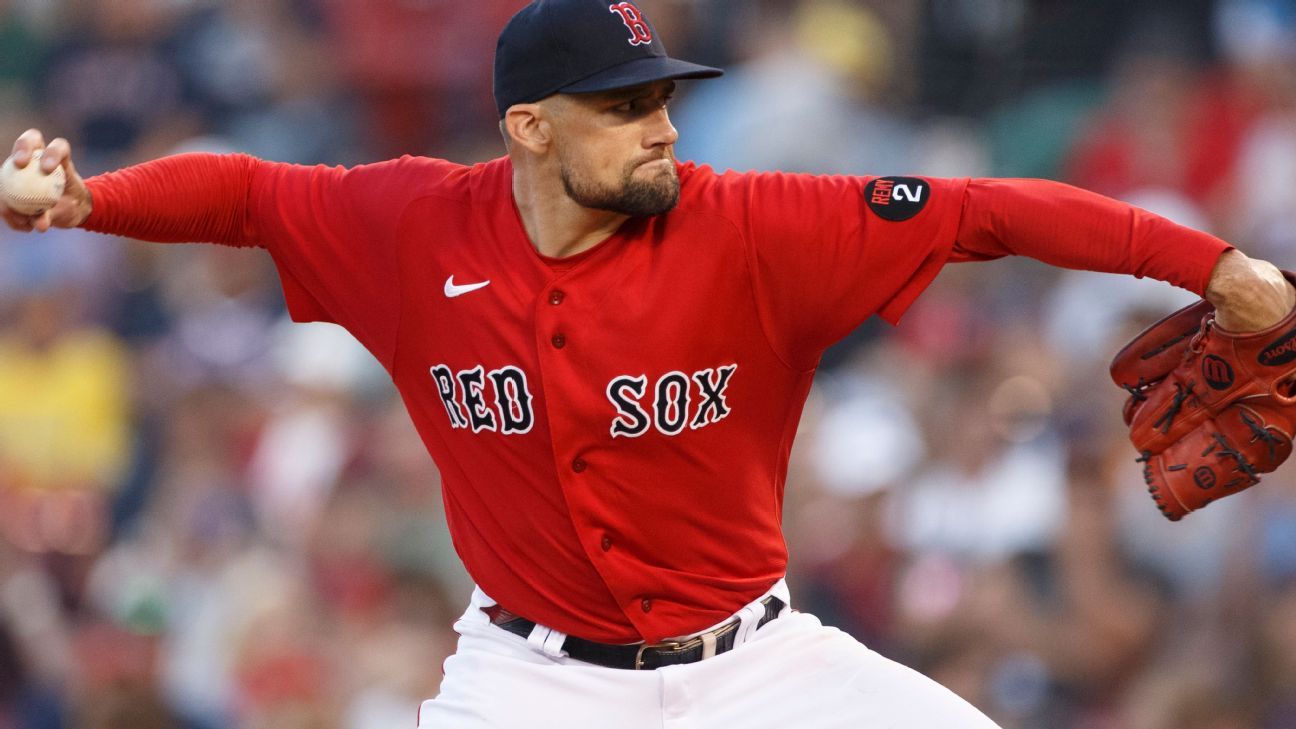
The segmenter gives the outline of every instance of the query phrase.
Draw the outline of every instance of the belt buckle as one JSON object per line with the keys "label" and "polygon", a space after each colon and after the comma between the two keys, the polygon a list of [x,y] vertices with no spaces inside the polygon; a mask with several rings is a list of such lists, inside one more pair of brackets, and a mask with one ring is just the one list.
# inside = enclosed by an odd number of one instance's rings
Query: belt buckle
{"label": "belt buckle", "polygon": [[[701,636],[709,636],[720,637],[734,629],[740,624],[742,620],[731,620],[720,627],[687,639],[687,641],[666,641],[658,643],[640,643],[639,650],[635,650],[635,671],[643,671],[644,663],[644,651],[660,649],[674,651],[689,649],[699,643],[705,643]],[[777,599],[774,594],[760,602],[767,608]],[[758,625],[766,624],[763,619]]]}
{"label": "belt buckle", "polygon": [[687,642],[683,643],[676,641],[667,641],[653,644],[644,643],[640,645],[636,652],[634,666],[634,670],[643,670],[643,655],[646,650],[653,649],[663,649],[676,651],[685,646]]}

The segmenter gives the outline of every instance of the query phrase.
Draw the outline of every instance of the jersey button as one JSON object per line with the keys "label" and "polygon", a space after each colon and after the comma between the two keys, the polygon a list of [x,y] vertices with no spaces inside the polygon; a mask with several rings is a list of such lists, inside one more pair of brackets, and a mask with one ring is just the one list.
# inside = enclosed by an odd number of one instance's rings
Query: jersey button
{"label": "jersey button", "polygon": [[573,472],[580,473],[586,470],[587,464],[583,459],[577,458],[573,460],[571,465]]}
{"label": "jersey button", "polygon": [[550,304],[556,306],[561,304],[565,297],[565,293],[560,290],[555,290],[550,293],[549,302]]}
{"label": "jersey button", "polygon": [[551,342],[554,347],[560,349],[564,347],[566,343],[565,335],[560,333],[554,334],[551,338]]}
{"label": "jersey button", "polygon": [[646,613],[651,612],[652,606],[652,600],[648,598],[644,598],[641,602],[640,606],[643,612]]}
{"label": "jersey button", "polygon": [[601,541],[601,547],[604,552],[610,551],[612,545],[612,541],[610,537],[604,536]]}

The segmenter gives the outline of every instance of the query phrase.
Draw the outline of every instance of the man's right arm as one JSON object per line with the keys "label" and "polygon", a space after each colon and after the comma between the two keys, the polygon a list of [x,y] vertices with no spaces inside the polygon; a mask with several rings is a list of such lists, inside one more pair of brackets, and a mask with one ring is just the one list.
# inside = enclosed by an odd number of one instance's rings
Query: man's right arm
{"label": "man's right arm", "polygon": [[[310,167],[263,161],[244,155],[190,154],[164,158],[83,180],[72,165],[70,145],[63,139],[49,143],[39,164],[62,165],[68,179],[63,197],[49,212],[30,218],[5,209],[3,218],[14,229],[43,231],[51,227],[75,227],[142,240],[160,242],[208,242],[268,249],[279,271],[290,313],[295,321],[329,321],[345,326],[387,366],[394,352],[400,293],[397,230],[403,212],[414,198],[453,185],[465,168],[440,160],[408,157],[349,169],[321,166]],[[45,144],[39,132],[31,129],[15,143],[15,164],[21,164]]]}
{"label": "man's right arm", "polygon": [[204,242],[235,246],[264,245],[264,238],[268,232],[260,221],[250,192],[259,168],[267,164],[248,155],[183,154],[167,157],[96,176],[85,181],[91,201],[91,212],[80,224],[86,230],[153,242]]}
{"label": "man's right arm", "polygon": [[83,227],[87,230],[154,242],[208,242],[245,247],[257,243],[258,232],[249,213],[249,192],[259,161],[247,155],[188,154],[169,157],[98,176],[85,180],[75,171],[69,142],[60,138],[46,145],[39,130],[31,129],[18,138],[13,149],[14,165],[25,168],[36,150],[45,149],[38,163],[48,173],[61,165],[66,176],[65,191],[56,205],[41,215],[27,216],[7,208],[2,211],[6,221],[14,230],[42,232],[52,227]]}

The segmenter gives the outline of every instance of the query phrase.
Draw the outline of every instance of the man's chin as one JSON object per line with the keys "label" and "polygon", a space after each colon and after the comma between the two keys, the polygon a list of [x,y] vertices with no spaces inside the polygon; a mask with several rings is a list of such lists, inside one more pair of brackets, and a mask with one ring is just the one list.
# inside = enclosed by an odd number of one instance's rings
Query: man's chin
{"label": "man's chin", "polygon": [[621,200],[605,205],[595,206],[599,209],[631,217],[650,217],[668,213],[678,205],[678,197],[665,200],[654,200],[650,201],[638,200],[631,201]]}
{"label": "man's chin", "polygon": [[636,215],[636,217],[651,217],[665,214],[673,210],[678,204],[678,197],[674,197],[656,206],[648,208],[643,208],[641,212]]}
{"label": "man's chin", "polygon": [[607,211],[632,217],[645,217],[663,214],[675,208],[680,198],[680,184],[674,165],[653,164],[654,170],[646,169],[647,165],[638,166],[625,178],[620,191],[604,190],[581,186],[569,175],[564,174],[563,182],[569,197],[582,206],[587,208]]}
{"label": "man's chin", "polygon": [[680,192],[678,183],[673,175],[667,180],[655,181],[649,185],[631,185],[617,202],[617,212],[638,217],[659,215],[670,211],[676,207],[679,201]]}

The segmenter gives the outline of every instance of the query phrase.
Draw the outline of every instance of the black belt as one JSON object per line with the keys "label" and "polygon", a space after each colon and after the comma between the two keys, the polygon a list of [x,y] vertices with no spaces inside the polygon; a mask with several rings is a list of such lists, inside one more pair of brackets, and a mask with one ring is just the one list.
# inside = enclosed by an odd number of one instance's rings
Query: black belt
{"label": "black belt", "polygon": [[[663,666],[693,663],[703,659],[705,646],[704,636],[715,638],[715,655],[732,650],[741,620],[735,619],[711,631],[682,641],[669,641],[653,644],[603,644],[571,636],[566,637],[561,649],[574,659],[611,668],[637,670],[652,670]],[[495,626],[527,639],[536,626],[534,622],[513,614],[497,606],[483,609]],[[780,598],[771,595],[760,601],[766,611],[757,624],[758,628],[777,618],[786,605]]]}

